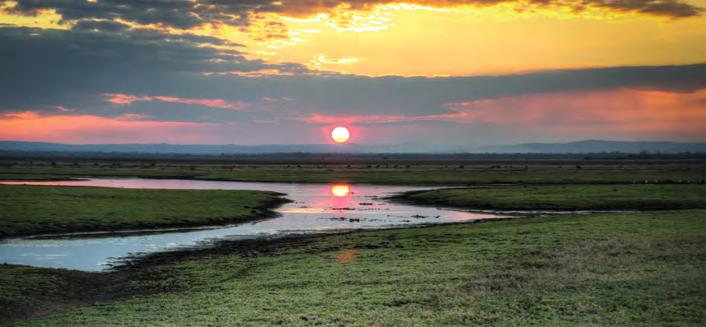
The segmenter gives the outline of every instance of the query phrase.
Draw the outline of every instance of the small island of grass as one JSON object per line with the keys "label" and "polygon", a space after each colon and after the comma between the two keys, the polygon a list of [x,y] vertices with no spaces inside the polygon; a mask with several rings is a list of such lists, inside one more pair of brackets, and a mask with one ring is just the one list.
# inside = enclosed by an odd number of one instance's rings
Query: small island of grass
{"label": "small island of grass", "polygon": [[405,192],[391,198],[398,201],[422,205],[429,205],[473,209],[506,210],[644,210],[690,209],[706,208],[706,186],[698,184],[642,185],[570,185],[534,185],[489,186],[466,188],[453,188]]}
{"label": "small island of grass", "polygon": [[174,190],[152,189],[129,189],[86,187],[6,185],[0,185],[0,237],[45,233],[62,233],[82,231],[107,231],[146,228],[179,227],[233,223],[250,221],[273,215],[270,209],[285,201],[281,194],[274,192],[243,190]]}

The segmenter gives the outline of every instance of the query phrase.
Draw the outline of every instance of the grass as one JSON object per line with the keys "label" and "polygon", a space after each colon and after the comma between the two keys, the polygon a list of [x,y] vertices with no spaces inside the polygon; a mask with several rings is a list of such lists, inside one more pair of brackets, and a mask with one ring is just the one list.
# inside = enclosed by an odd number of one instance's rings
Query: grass
{"label": "grass", "polygon": [[281,202],[280,194],[272,192],[236,190],[232,191],[212,190],[158,190],[79,187],[0,185],[0,236],[24,235],[28,234],[122,229],[204,225],[246,221],[262,218],[272,214],[268,209]]}
{"label": "grass", "polygon": [[154,164],[122,162],[118,165],[94,163],[60,164],[54,167],[41,163],[0,167],[0,179],[42,180],[89,176],[96,177],[112,176],[158,178],[184,178],[214,180],[280,182],[340,182],[407,185],[471,185],[501,183],[530,184],[574,184],[578,183],[609,184],[634,183],[700,183],[706,179],[706,166],[701,162],[647,164],[625,161],[618,164],[594,164],[589,161],[578,165],[574,161],[563,164],[521,163],[510,165],[497,165],[491,162],[460,165],[440,165],[420,164],[416,165],[390,164],[318,165],[290,165],[272,164],[250,165],[224,164],[198,164],[190,165],[165,163]]}
{"label": "grass", "polygon": [[706,185],[558,185],[530,186],[516,185],[514,186],[498,186],[467,188],[456,188],[406,192],[393,198],[400,201],[417,204],[478,209],[521,210],[648,210],[706,208]]}
{"label": "grass", "polygon": [[[524,326],[571,325],[658,325],[703,326],[706,316],[706,209],[652,212],[557,216],[473,224],[447,225],[422,228],[359,232],[342,235],[281,240],[226,243],[216,248],[172,254],[159,254],[146,258],[141,265],[112,273],[66,276],[59,270],[6,266],[0,266],[0,306],[6,315],[19,306],[35,304],[34,309],[45,314],[42,289],[47,288],[59,299],[74,299],[78,305],[50,315],[15,322],[19,326],[84,325],[115,325],[132,326],[155,325],[383,325],[520,325]],[[83,298],[77,299],[72,292],[93,287],[104,287],[102,294],[113,294],[112,298],[90,298],[95,292],[85,289]]]}
{"label": "grass", "polygon": [[[99,165],[14,166],[0,168],[0,179],[43,179],[85,176],[124,176],[259,181],[320,182],[350,182],[439,185],[477,185],[473,188],[407,193],[404,200],[435,205],[503,209],[663,209],[658,211],[555,216],[417,228],[356,232],[340,235],[220,243],[213,248],[152,254],[116,271],[101,274],[0,264],[0,322],[19,326],[110,325],[134,326],[155,325],[353,325],[357,326],[450,325],[544,326],[643,325],[703,326],[706,320],[706,186],[698,184],[706,178],[706,167],[688,162],[683,164],[557,165],[502,166],[481,164],[460,166],[422,165],[381,167],[361,165],[346,166],[224,165],[123,164],[106,167]],[[127,190],[94,188],[0,186],[0,222],[30,231],[49,227],[68,231],[101,224],[121,227],[139,219],[154,224],[184,220],[196,224],[219,218],[250,219],[251,210],[265,210],[254,203],[271,204],[277,193],[236,191]],[[507,186],[477,186],[495,183],[513,183]]]}

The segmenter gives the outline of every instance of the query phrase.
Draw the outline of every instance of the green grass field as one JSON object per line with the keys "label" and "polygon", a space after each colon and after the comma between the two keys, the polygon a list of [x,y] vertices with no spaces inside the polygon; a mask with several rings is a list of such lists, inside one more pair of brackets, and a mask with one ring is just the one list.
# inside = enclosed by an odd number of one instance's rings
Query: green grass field
{"label": "green grass field", "polygon": [[552,185],[538,186],[515,185],[511,186],[494,186],[484,187],[440,189],[424,191],[411,191],[394,197],[395,200],[416,204],[477,209],[520,210],[654,210],[706,208],[706,185]]}
{"label": "green grass field", "polygon": [[645,325],[702,326],[706,318],[706,210],[683,210],[655,212],[561,216],[482,223],[354,233],[343,235],[268,242],[230,243],[214,249],[148,258],[141,266],[110,274],[69,273],[58,270],[0,266],[0,307],[15,314],[28,305],[38,308],[51,307],[51,299],[74,304],[64,311],[35,319],[17,322],[17,326],[100,325],[142,326],[147,325],[354,325],[358,326],[441,325],[520,325],[524,326],[571,325]]}
{"label": "green grass field", "polygon": [[271,215],[270,208],[284,200],[277,193],[257,191],[185,190],[157,190],[78,187],[4,185],[0,186],[0,236],[24,235],[28,234],[122,229],[205,225],[247,221]]}
{"label": "green grass field", "polygon": [[270,165],[160,164],[123,163],[118,165],[98,164],[83,162],[76,166],[67,164],[53,167],[45,163],[24,166],[18,165],[0,167],[0,180],[5,179],[38,180],[83,177],[105,177],[109,176],[158,178],[184,178],[214,180],[280,182],[339,182],[413,185],[471,185],[501,183],[528,184],[557,184],[596,183],[603,184],[646,183],[700,183],[706,179],[706,165],[699,162],[648,164],[630,161],[617,164],[595,164],[588,162],[579,165],[569,162],[564,164],[520,163],[509,165],[497,165],[491,162],[460,165],[430,165],[426,164],[412,165],[395,164],[381,165],[377,164],[337,165]]}
{"label": "green grass field", "polygon": [[[394,168],[339,167],[331,168],[268,166],[231,168],[213,165],[140,167],[16,167],[0,169],[0,178],[40,179],[85,176],[117,176],[164,177],[258,181],[355,182],[442,185],[476,185],[469,188],[407,193],[401,201],[468,208],[593,210],[598,209],[646,210],[639,212],[557,215],[470,224],[359,232],[337,235],[222,243],[213,248],[150,255],[114,272],[95,273],[0,264],[0,321],[18,326],[271,325],[323,325],[384,326],[417,325],[575,326],[638,325],[703,326],[706,321],[706,185],[698,184],[705,177],[706,168],[698,165],[623,165],[605,166],[539,166],[507,168],[426,166]],[[267,192],[130,190],[74,187],[0,186],[0,230],[15,234],[49,230],[66,231],[87,228],[108,228],[184,222],[198,224],[222,218],[232,221],[251,218],[252,211],[264,210],[280,197]],[[514,185],[482,185],[503,182]]]}

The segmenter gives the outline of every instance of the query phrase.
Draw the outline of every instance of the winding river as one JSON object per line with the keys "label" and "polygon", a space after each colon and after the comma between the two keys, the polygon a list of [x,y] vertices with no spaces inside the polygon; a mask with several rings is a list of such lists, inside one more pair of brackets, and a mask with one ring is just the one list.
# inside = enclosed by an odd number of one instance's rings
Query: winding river
{"label": "winding river", "polygon": [[273,218],[234,225],[211,226],[200,228],[147,230],[118,233],[89,233],[54,235],[41,235],[0,240],[0,262],[45,267],[73,269],[87,271],[102,271],[120,263],[121,258],[147,253],[204,245],[215,240],[230,239],[234,240],[297,234],[328,233],[356,229],[376,229],[406,226],[451,223],[485,219],[506,218],[502,216],[488,213],[479,213],[392,203],[381,199],[394,193],[429,188],[425,187],[393,186],[357,184],[322,184],[241,182],[121,178],[117,179],[90,179],[74,181],[27,182],[1,182],[5,184],[21,184],[164,189],[183,189],[264,190],[285,193],[287,198],[293,201],[276,209],[279,215]]}

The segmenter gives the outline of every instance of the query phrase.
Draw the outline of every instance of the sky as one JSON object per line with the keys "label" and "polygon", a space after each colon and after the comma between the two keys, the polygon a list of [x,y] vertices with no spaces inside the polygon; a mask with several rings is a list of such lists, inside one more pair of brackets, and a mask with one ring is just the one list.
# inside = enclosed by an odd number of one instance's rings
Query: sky
{"label": "sky", "polygon": [[351,142],[365,144],[421,143],[476,146],[540,142],[562,142],[591,139],[706,142],[706,0],[348,0],[236,0],[0,0],[0,140],[82,143],[285,144],[330,143],[329,131],[339,124],[351,128]]}

